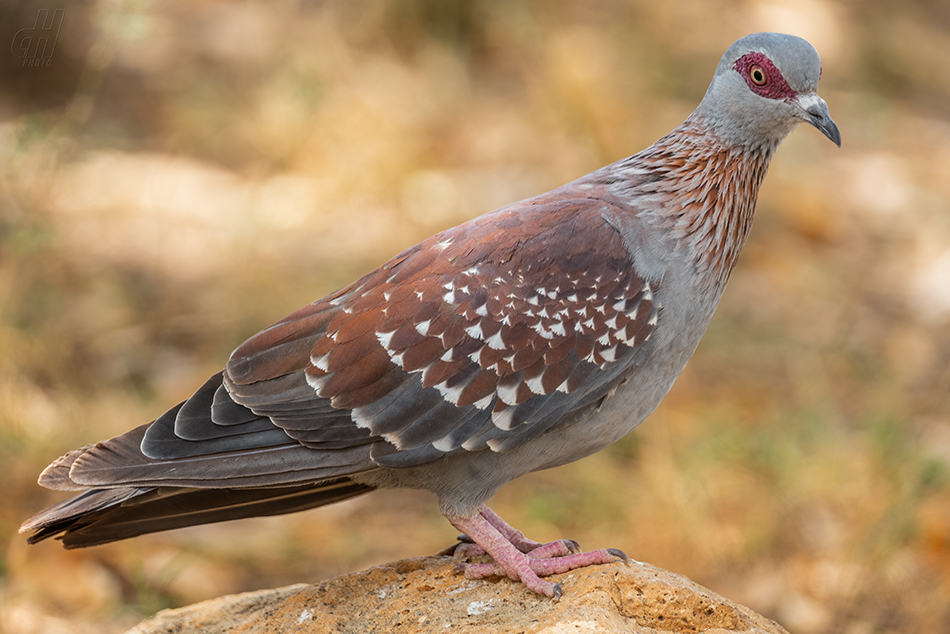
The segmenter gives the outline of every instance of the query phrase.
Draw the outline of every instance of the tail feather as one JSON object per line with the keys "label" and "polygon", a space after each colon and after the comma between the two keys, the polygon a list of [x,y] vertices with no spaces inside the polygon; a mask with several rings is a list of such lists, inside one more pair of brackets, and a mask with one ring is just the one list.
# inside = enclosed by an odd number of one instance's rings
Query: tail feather
{"label": "tail feather", "polygon": [[71,491],[84,490],[88,488],[73,481],[70,477],[69,473],[75,461],[96,444],[94,443],[71,451],[57,459],[43,470],[38,479],[38,483],[44,487],[53,490]]}
{"label": "tail feather", "polygon": [[149,533],[191,526],[251,517],[286,514],[317,507],[351,498],[372,491],[371,487],[340,478],[322,483],[282,487],[214,489],[166,487],[122,487],[107,489],[93,489],[45,509],[23,523],[20,533],[34,531],[27,539],[31,544],[53,537],[59,538],[67,549],[99,545]]}
{"label": "tail feather", "polygon": [[44,487],[56,490],[83,490],[97,488],[174,486],[188,488],[235,488],[296,486],[315,482],[330,481],[369,469],[373,464],[369,459],[369,446],[348,447],[324,453],[317,462],[312,450],[288,438],[286,444],[245,450],[184,457],[176,460],[151,459],[141,452],[142,439],[151,424],[146,424],[119,436],[72,451],[53,462],[40,474],[39,483]]}

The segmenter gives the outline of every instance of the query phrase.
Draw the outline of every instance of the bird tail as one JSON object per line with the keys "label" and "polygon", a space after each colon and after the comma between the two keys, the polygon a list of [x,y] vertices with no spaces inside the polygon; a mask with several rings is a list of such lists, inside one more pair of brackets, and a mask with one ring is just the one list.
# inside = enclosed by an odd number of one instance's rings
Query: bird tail
{"label": "bird tail", "polygon": [[53,537],[59,538],[67,549],[99,545],[159,531],[244,518],[292,513],[348,499],[373,490],[370,486],[356,483],[346,478],[338,478],[314,484],[274,487],[217,489],[177,487],[124,487],[89,490],[41,511],[22,524],[20,533],[33,532],[27,539],[31,544]]}

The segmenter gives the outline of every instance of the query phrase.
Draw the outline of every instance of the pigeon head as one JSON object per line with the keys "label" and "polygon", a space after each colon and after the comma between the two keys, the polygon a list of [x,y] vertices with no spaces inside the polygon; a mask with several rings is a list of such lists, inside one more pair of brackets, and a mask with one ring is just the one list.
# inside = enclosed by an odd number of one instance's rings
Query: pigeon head
{"label": "pigeon head", "polygon": [[840,147],[840,134],[836,125],[829,115],[827,104],[816,92],[821,72],[821,60],[816,50],[804,39],[790,35],[775,33],[757,33],[741,38],[731,45],[724,54],[699,109],[701,113],[718,134],[727,141],[750,147],[762,147],[770,152],[799,123],[807,121]]}

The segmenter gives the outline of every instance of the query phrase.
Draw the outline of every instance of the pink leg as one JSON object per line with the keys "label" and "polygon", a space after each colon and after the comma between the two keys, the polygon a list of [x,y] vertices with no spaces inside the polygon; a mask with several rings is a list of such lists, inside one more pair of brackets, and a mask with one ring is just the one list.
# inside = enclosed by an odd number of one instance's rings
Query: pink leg
{"label": "pink leg", "polygon": [[[533,540],[526,538],[522,532],[514,528],[508,524],[496,513],[487,506],[482,504],[478,512],[507,539],[519,550],[524,553],[535,552],[542,544]],[[550,544],[561,543],[571,552],[580,552],[580,546],[575,540],[559,540]],[[561,556],[559,555],[546,555],[549,556]]]}
{"label": "pink leg", "polygon": [[[580,553],[573,553],[569,555],[540,559],[528,555],[530,568],[540,577],[564,572],[592,565],[610,563],[621,561],[627,561],[625,554],[617,549],[612,548]],[[483,564],[463,564],[466,578],[475,579],[493,576],[511,576],[498,562]]]}
{"label": "pink leg", "polygon": [[[540,558],[558,556],[568,554],[560,551],[565,548],[569,553],[581,552],[580,546],[576,541],[568,539],[555,541],[548,544],[542,544],[533,540],[526,538],[522,532],[514,528],[487,506],[483,504],[479,509],[479,513],[489,524],[495,528],[513,545],[520,551],[524,553],[531,553],[531,557]],[[456,556],[473,557],[484,555],[486,551],[475,543],[462,542],[455,547],[452,553]],[[540,550],[542,546],[550,548],[547,550]],[[446,552],[452,552],[451,547]]]}
{"label": "pink leg", "polygon": [[[587,553],[575,552],[571,546],[577,544],[569,540],[561,540],[542,545],[525,539],[522,534],[506,524],[495,514],[489,510],[490,515],[486,517],[487,507],[483,507],[478,514],[471,517],[447,517],[454,527],[462,531],[495,560],[493,564],[459,564],[456,568],[464,571],[467,578],[479,578],[495,575],[506,576],[519,580],[536,593],[559,598],[562,592],[559,585],[542,580],[541,577],[595,564],[629,560],[622,552],[616,549],[604,549]],[[522,552],[513,540],[523,546],[527,542],[537,544],[528,555]],[[489,517],[501,523],[506,530],[500,529]]]}

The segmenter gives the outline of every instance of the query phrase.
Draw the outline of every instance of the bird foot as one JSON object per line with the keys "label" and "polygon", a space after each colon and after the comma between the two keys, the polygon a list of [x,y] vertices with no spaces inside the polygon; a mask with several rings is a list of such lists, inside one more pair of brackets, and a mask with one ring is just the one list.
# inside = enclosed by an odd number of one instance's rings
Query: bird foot
{"label": "bird foot", "polygon": [[[591,565],[613,563],[618,561],[629,562],[629,558],[619,549],[610,548],[587,552],[569,553],[539,557],[534,556],[534,552],[527,554],[527,565],[538,577],[561,573]],[[456,572],[461,572],[469,579],[479,579],[492,576],[506,576],[517,579],[511,572],[498,563],[474,564],[458,563],[455,568]]]}
{"label": "bird foot", "polygon": [[[554,557],[559,557],[582,552],[577,541],[570,539],[562,539],[544,544],[527,540],[523,542],[513,544],[519,551],[525,554],[530,558],[540,559]],[[473,542],[463,541],[454,547],[453,555],[463,557],[476,557],[488,554],[483,547]]]}
{"label": "bird foot", "polygon": [[[545,544],[526,538],[522,532],[512,527],[486,505],[482,505],[478,513],[505,538],[522,553],[532,553],[532,557],[541,558],[581,552],[580,543],[571,539],[564,539]],[[464,533],[458,536],[458,543],[439,551],[437,555],[447,555],[465,557],[477,557],[487,554],[483,547],[478,544],[469,536]],[[552,549],[552,552],[566,548],[568,552],[560,552],[556,555],[546,554],[547,550],[540,550],[545,547]]]}
{"label": "bird foot", "polygon": [[630,561],[624,553],[617,549],[602,549],[585,553],[574,540],[558,540],[544,544],[525,538],[522,533],[511,527],[485,505],[472,517],[449,516],[449,521],[457,528],[465,533],[454,550],[454,554],[468,557],[488,554],[494,559],[494,563],[478,564],[458,563],[454,571],[464,573],[466,578],[479,579],[491,576],[505,576],[520,581],[531,590],[558,599],[563,592],[559,585],[539,578],[591,565],[622,561],[626,563]]}

